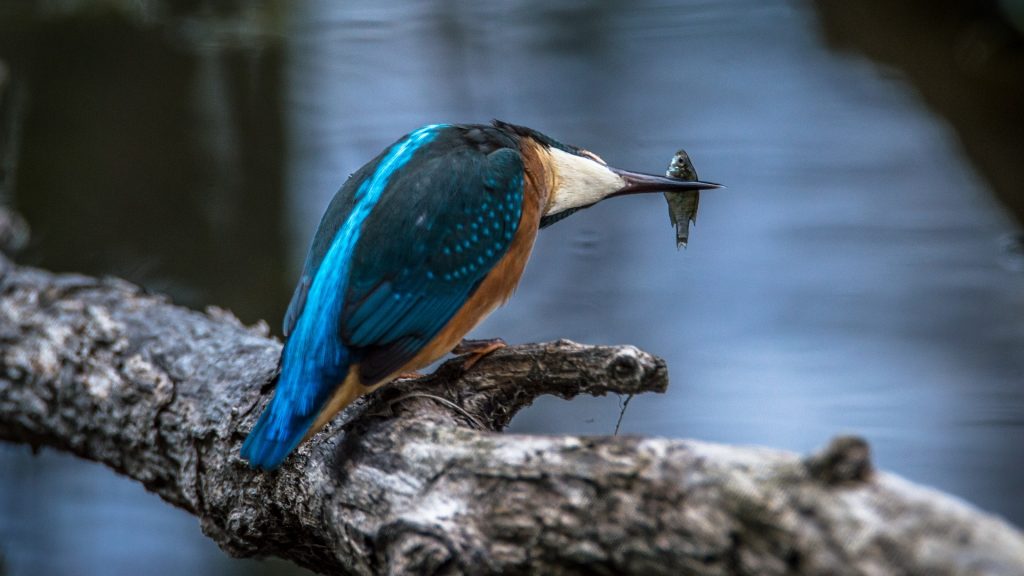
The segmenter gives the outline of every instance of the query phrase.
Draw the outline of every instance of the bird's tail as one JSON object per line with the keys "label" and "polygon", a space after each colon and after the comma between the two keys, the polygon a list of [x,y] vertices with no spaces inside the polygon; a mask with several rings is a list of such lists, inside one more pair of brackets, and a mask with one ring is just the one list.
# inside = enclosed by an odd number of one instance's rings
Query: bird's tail
{"label": "bird's tail", "polygon": [[254,469],[273,470],[309,435],[315,431],[314,424],[341,391],[353,388],[347,378],[350,365],[348,352],[343,347],[331,362],[319,362],[297,355],[291,357],[287,343],[282,359],[282,367],[273,399],[266,408],[242,445],[241,454]]}
{"label": "bird's tail", "polygon": [[264,412],[244,442],[241,451],[242,457],[249,461],[250,466],[257,469],[270,470],[276,469],[282,462],[299,444],[315,419],[316,414],[288,418],[288,423],[284,428],[274,423],[280,419],[276,414],[279,410],[276,396],[271,404]]}

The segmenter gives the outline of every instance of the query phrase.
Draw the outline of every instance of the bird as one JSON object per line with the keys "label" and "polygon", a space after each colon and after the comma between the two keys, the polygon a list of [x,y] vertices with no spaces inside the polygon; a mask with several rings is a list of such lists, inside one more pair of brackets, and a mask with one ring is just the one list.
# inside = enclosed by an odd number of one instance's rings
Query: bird
{"label": "bird", "polygon": [[[330,202],[315,233],[283,323],[284,342],[274,395],[243,443],[240,454],[254,469],[276,470],[288,455],[353,401],[404,374],[423,368],[452,351],[468,332],[512,295],[527,263],[539,230],[607,198],[641,193],[701,190],[721,187],[711,182],[679,180],[613,168],[589,150],[560,142],[536,130],[496,120],[490,124],[430,124],[406,134],[350,176]],[[496,346],[482,346],[478,354],[488,353]]]}

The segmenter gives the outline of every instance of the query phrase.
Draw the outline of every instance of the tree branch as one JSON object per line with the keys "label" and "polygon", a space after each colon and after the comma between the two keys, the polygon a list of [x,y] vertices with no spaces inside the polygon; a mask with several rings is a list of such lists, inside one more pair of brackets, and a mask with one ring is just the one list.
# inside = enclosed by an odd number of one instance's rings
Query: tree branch
{"label": "tree branch", "polygon": [[229,313],[212,307],[206,314],[182,309],[121,280],[55,274],[16,265],[0,256],[0,439],[73,452],[140,481],[163,499],[198,516],[204,532],[232,555],[278,555],[322,573],[743,574],[827,573],[1014,574],[1024,573],[1024,537],[1013,528],[954,499],[871,469],[867,446],[860,439],[839,439],[822,453],[806,459],[778,451],[675,440],[627,437],[548,437],[498,434],[515,413],[541,395],[662,392],[668,383],[664,362],[633,347],[584,346],[567,341],[510,347],[488,356],[466,373],[457,358],[427,377],[395,383],[355,404],[272,473],[255,473],[238,457],[239,446],[269,396],[281,347],[263,326],[245,327]]}

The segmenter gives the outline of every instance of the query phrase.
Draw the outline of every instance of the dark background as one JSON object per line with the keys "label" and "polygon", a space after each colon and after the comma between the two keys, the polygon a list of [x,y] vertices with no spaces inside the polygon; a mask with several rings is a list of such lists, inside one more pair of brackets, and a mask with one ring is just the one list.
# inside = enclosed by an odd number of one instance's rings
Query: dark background
{"label": "dark background", "polygon": [[[519,342],[567,338],[590,343],[631,343],[667,358],[673,382],[667,395],[635,398],[625,415],[622,431],[809,451],[841,432],[868,437],[880,467],[957,495],[1020,526],[1024,516],[1024,250],[1020,222],[1024,221],[1024,1],[772,1],[745,0],[549,2],[213,1],[0,1],[0,201],[25,215],[33,231],[19,261],[49,269],[125,277],[191,307],[228,307],[249,324],[265,318],[276,330],[320,212],[347,175],[403,134],[425,123],[511,120],[595,151],[617,167],[661,173],[677,147],[687,148],[701,176],[730,188],[705,194],[689,249],[677,252],[663,199],[657,196],[611,200],[545,230],[517,295],[473,334]],[[200,533],[198,521],[103,467],[51,452],[3,444],[0,454],[0,574],[196,574],[300,572],[286,564],[230,560]],[[541,400],[512,424],[517,432],[607,434],[613,431],[621,399]]]}

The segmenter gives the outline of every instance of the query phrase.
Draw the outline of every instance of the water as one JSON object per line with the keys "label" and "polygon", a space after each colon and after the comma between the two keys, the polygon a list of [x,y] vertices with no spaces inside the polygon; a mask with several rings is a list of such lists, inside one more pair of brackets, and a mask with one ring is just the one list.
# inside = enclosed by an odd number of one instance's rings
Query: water
{"label": "water", "polygon": [[[42,236],[30,257],[51,268],[126,275],[196,306],[212,303],[238,310],[245,320],[279,319],[319,214],[344,178],[400,135],[426,122],[510,120],[593,150],[614,166],[661,173],[677,147],[688,149],[701,177],[730,186],[704,195],[689,249],[677,252],[662,197],[615,199],[573,216],[542,233],[517,295],[473,333],[518,342],[569,338],[588,343],[632,343],[667,359],[673,383],[665,396],[636,397],[624,417],[623,433],[681,437],[809,451],[840,432],[862,434],[871,442],[878,466],[962,497],[1021,526],[1024,522],[1024,452],[1024,266],[1013,240],[1022,230],[994,198],[984,175],[967,158],[959,133],[930,107],[902,73],[825,45],[814,6],[802,3],[723,2],[481,3],[402,4],[385,2],[336,3],[325,1],[300,3],[282,27],[284,74],[279,133],[262,139],[287,152],[287,162],[246,164],[254,146],[228,123],[210,121],[232,113],[208,104],[238,85],[219,85],[217,71],[193,76],[189,149],[221,150],[195,178],[210,191],[168,201],[161,216],[178,223],[176,236],[157,226],[130,235],[130,203],[102,196],[111,228],[101,242],[85,227],[57,226],[78,215],[61,195],[58,176],[18,192],[16,202]],[[99,467],[50,454],[32,458],[22,447],[4,447],[1,483],[9,488],[0,521],[0,547],[13,573],[130,573],[142,551],[168,572],[221,573],[233,565],[199,534],[195,521]],[[517,432],[610,434],[618,417],[620,398],[541,400],[513,421]],[[271,171],[259,196],[245,195],[260,170]]]}

